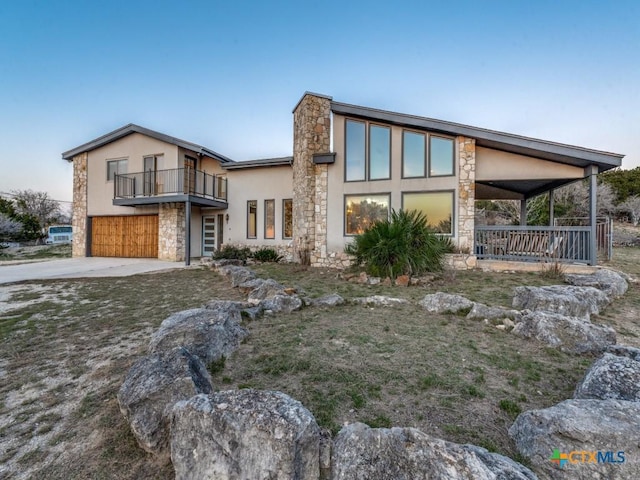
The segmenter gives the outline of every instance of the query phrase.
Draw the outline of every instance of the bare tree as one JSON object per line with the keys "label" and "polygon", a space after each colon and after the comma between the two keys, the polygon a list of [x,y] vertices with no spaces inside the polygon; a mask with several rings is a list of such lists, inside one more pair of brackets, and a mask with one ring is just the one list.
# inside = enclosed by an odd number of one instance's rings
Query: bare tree
{"label": "bare tree", "polygon": [[58,202],[50,198],[46,192],[38,192],[30,190],[19,190],[12,191],[16,212],[21,215],[29,215],[35,217],[38,221],[41,228],[45,228],[50,224],[56,222],[60,214],[60,206]]}
{"label": "bare tree", "polygon": [[15,220],[0,212],[0,240],[6,240],[14,238],[15,236],[19,234],[22,228],[22,224]]}
{"label": "bare tree", "polygon": [[635,195],[627,198],[625,201],[618,205],[618,211],[621,212],[628,213],[631,220],[634,226],[638,226],[640,222],[640,196]]}

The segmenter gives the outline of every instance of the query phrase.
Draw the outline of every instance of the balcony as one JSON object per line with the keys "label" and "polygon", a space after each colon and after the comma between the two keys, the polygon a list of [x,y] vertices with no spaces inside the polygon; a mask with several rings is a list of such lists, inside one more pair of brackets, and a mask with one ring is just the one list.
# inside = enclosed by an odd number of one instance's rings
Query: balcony
{"label": "balcony", "polygon": [[227,179],[223,176],[209,174],[205,172],[189,168],[172,169],[123,174],[115,174],[114,179],[114,205],[134,206],[173,202],[184,202],[189,201],[196,205],[223,208],[227,208]]}

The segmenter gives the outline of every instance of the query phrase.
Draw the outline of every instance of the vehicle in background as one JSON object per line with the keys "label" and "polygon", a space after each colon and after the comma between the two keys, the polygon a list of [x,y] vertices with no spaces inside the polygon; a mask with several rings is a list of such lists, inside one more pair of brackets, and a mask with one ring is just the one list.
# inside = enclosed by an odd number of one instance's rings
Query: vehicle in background
{"label": "vehicle in background", "polygon": [[47,232],[47,237],[45,243],[49,245],[53,244],[72,243],[72,237],[73,231],[71,225],[54,225],[48,227]]}

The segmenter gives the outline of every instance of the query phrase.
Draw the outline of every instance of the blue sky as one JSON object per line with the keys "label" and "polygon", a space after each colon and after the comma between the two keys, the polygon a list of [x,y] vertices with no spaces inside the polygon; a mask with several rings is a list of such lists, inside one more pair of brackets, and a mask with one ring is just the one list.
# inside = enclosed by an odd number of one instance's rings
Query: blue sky
{"label": "blue sky", "polygon": [[395,2],[359,1],[152,1],[0,0],[0,192],[28,188],[47,191],[57,200],[72,200],[72,168],[59,154],[130,122],[204,145],[237,160],[292,154],[292,108],[306,90],[327,94],[339,101],[424,116],[624,154],[623,168],[640,166],[640,2],[549,1],[457,2],[402,1]]}

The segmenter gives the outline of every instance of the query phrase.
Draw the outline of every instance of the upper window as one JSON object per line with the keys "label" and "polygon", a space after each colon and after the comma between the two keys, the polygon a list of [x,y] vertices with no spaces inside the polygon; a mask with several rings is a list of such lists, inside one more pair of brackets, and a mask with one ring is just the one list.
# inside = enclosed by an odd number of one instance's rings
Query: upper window
{"label": "upper window", "polygon": [[107,160],[107,181],[114,181],[114,174],[123,174],[127,173],[127,167],[128,159],[119,159],[117,160]]}
{"label": "upper window", "polygon": [[379,195],[351,195],[345,196],[345,235],[354,235],[361,234],[377,221],[383,220],[387,220],[389,216],[390,194],[381,194]]}
{"label": "upper window", "polygon": [[265,200],[264,203],[265,210],[264,233],[264,239],[275,239],[275,200]]}
{"label": "upper window", "polygon": [[452,139],[434,136],[430,136],[430,146],[429,151],[430,167],[429,172],[430,176],[445,176],[454,174],[454,143]]}
{"label": "upper window", "polygon": [[247,203],[247,238],[257,238],[257,200],[248,200]]}
{"label": "upper window", "polygon": [[403,131],[403,149],[402,174],[403,178],[416,177],[422,177],[426,176],[426,138],[425,134],[408,131]]}
{"label": "upper window", "polygon": [[346,181],[356,181],[390,179],[391,132],[389,127],[369,124],[367,136],[367,123],[358,121],[347,120],[345,130],[345,177]]}
{"label": "upper window", "polygon": [[292,199],[283,199],[283,222],[282,229],[283,227],[282,236],[283,239],[288,239],[292,238],[293,234],[293,220],[292,203]]}
{"label": "upper window", "polygon": [[402,206],[405,211],[414,210],[420,211],[426,215],[428,225],[437,233],[453,235],[453,214],[454,200],[452,191],[445,191],[441,192],[428,192],[402,193]]}

